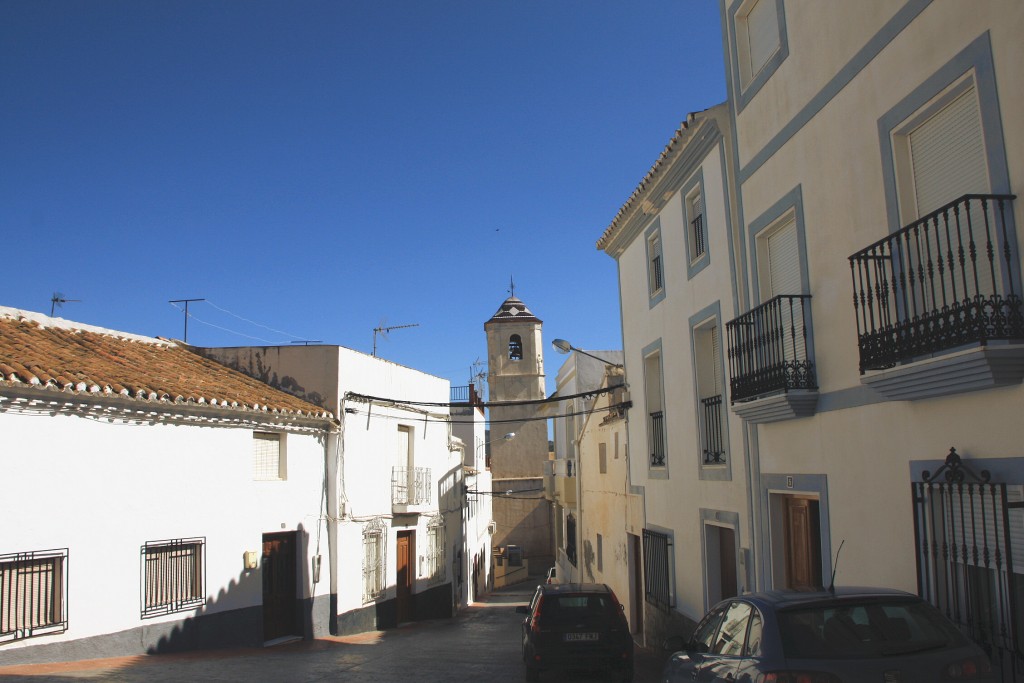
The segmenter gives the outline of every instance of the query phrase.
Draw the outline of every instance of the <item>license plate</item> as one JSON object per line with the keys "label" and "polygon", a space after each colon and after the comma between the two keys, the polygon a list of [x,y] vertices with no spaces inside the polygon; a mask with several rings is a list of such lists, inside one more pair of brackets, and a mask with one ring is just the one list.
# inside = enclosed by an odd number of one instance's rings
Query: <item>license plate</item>
{"label": "license plate", "polygon": [[575,632],[570,633],[565,633],[565,641],[595,641],[599,640],[599,633]]}

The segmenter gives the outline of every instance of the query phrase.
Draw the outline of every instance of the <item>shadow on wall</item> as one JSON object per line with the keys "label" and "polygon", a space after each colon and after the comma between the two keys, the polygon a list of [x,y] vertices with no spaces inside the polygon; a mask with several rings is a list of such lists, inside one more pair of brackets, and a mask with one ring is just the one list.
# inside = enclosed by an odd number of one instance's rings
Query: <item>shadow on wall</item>
{"label": "shadow on wall", "polygon": [[[180,622],[143,624],[142,642],[148,654],[159,654],[203,649],[262,646],[264,642],[285,637],[313,638],[316,634],[314,609],[317,602],[301,596],[313,593],[313,569],[305,560],[310,537],[301,523],[296,531],[264,534],[263,552],[257,569],[243,570],[214,596],[210,596],[202,609]],[[214,606],[225,604],[249,603],[244,607],[213,611]],[[320,596],[324,611],[329,603],[329,596]],[[320,581],[326,580],[325,568],[321,569]]]}

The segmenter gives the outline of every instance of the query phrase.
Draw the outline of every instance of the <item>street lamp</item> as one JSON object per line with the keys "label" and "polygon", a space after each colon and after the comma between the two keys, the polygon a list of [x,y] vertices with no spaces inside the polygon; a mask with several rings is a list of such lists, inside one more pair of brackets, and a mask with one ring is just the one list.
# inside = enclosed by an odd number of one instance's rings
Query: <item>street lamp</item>
{"label": "street lamp", "polygon": [[[476,446],[476,450],[478,453],[480,449],[498,441],[510,441],[517,436],[516,432],[509,432],[499,438],[481,443]],[[484,465],[489,467],[489,461]],[[474,458],[474,463],[475,465],[476,458]]]}
{"label": "street lamp", "polygon": [[561,354],[567,354],[573,351],[597,360],[612,367],[619,368],[623,368],[622,364],[612,362],[587,352],[571,345],[567,340],[561,339],[554,339],[552,342],[552,347]]}

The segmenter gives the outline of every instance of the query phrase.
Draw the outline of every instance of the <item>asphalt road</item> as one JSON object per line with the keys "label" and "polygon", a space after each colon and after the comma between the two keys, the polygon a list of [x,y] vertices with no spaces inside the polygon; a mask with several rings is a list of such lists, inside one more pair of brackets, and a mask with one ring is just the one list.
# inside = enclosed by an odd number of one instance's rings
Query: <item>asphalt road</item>
{"label": "asphalt road", "polygon": [[[334,637],[264,648],[131,657],[52,664],[0,668],[2,681],[58,681],[89,680],[132,683],[153,683],[187,681],[250,682],[258,681],[291,682],[351,681],[362,683],[416,682],[424,683],[524,681],[520,644],[521,615],[515,614],[514,606],[528,602],[533,586],[524,585],[492,594],[487,600],[464,609],[456,618],[414,623],[386,631],[377,631],[346,637]],[[636,650],[636,683],[657,682],[664,654]],[[579,672],[564,674],[549,672],[541,680],[574,683],[604,679],[599,672]]]}

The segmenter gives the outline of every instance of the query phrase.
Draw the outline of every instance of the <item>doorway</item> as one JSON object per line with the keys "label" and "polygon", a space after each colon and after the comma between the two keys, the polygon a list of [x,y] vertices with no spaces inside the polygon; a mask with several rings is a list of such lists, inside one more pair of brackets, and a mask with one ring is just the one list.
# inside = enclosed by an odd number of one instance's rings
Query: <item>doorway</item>
{"label": "doorway", "polygon": [[784,496],[784,505],[785,587],[794,590],[815,590],[822,587],[820,517],[818,500],[810,498],[794,496]]}
{"label": "doorway", "polygon": [[286,637],[302,635],[299,625],[299,618],[297,570],[297,549],[298,545],[297,532],[264,533],[262,557],[263,636],[265,643]]}
{"label": "doorway", "polygon": [[413,620],[415,614],[414,609],[415,560],[416,556],[415,543],[415,530],[411,531],[399,531],[397,535],[396,548],[396,594],[397,622],[401,623]]}

